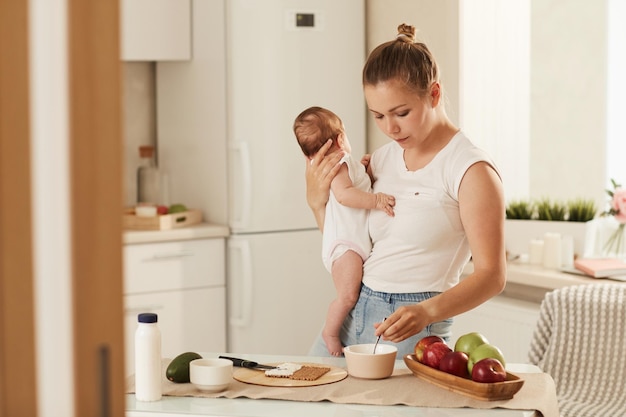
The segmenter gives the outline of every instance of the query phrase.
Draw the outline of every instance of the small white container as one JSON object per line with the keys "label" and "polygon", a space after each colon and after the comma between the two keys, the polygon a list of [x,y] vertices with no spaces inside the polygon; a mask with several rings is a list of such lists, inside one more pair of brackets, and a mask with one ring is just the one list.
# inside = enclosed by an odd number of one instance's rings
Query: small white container
{"label": "small white container", "polygon": [[161,355],[161,334],[157,323],[158,319],[157,314],[151,313],[142,313],[138,315],[138,325],[135,334],[135,396],[138,401],[156,401],[161,399],[162,393],[161,378],[162,380]]}
{"label": "small white container", "polygon": [[374,353],[375,343],[363,344],[347,346],[343,350],[346,361],[348,372],[351,376],[366,379],[383,379],[392,375],[398,348],[392,345],[379,343],[376,347],[376,352]]}
{"label": "small white container", "polygon": [[572,236],[568,235],[563,235],[561,239],[561,249],[562,247],[561,261],[562,267],[566,268],[570,268],[574,266],[573,264],[574,260],[574,240]]}
{"label": "small white container", "polygon": [[543,264],[544,268],[555,269],[561,268],[562,262],[561,258],[562,256],[561,235],[558,233],[545,233],[543,239],[544,243],[543,260]]}
{"label": "small white container", "polygon": [[135,215],[139,217],[156,217],[157,215],[157,208],[156,206],[148,205],[139,205],[135,207]]}
{"label": "small white container", "polygon": [[197,359],[190,362],[190,381],[197,389],[208,392],[218,392],[227,389],[232,380],[233,364],[232,360],[217,358],[208,358],[204,359]]}
{"label": "small white container", "polygon": [[536,265],[540,265],[543,264],[544,241],[540,239],[532,239],[529,244],[529,263]]}

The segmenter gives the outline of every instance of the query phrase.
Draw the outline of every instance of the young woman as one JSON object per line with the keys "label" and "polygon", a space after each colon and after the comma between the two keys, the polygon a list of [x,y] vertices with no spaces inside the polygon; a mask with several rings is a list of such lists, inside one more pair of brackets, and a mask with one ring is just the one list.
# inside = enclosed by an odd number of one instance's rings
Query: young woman
{"label": "young woman", "polygon": [[[417,341],[427,335],[433,334],[449,339],[452,317],[474,308],[504,290],[506,269],[503,229],[505,209],[502,186],[496,167],[487,154],[478,148],[448,119],[444,107],[438,67],[426,45],[415,42],[415,29],[408,25],[399,25],[397,39],[380,45],[370,54],[363,70],[363,87],[368,107],[378,126],[392,140],[363,161],[370,165],[374,180],[374,191],[392,195],[396,198],[395,215],[391,217],[379,212],[370,212],[369,231],[372,241],[372,253],[365,263],[359,300],[343,323],[341,337],[343,345],[374,342],[379,335],[386,341],[397,344],[399,356],[412,352]],[[306,167],[307,199],[318,223],[322,227],[330,183],[337,172],[341,152],[326,154],[331,144],[326,144]],[[309,354],[323,356],[327,353],[322,339],[318,338]],[[460,274],[471,255],[475,271],[460,282]]]}

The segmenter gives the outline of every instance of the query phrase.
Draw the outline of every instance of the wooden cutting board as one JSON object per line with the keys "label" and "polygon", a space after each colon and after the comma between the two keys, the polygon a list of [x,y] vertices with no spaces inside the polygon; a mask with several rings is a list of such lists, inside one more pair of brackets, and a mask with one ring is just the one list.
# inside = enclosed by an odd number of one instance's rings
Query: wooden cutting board
{"label": "wooden cutting board", "polygon": [[[295,380],[288,378],[283,378],[269,377],[265,376],[264,370],[258,370],[246,368],[236,368],[233,374],[233,378],[241,382],[257,385],[275,387],[303,387],[323,385],[337,382],[346,378],[349,373],[344,369],[327,365],[311,363],[297,363],[300,365],[330,367],[330,371],[313,381],[299,380]],[[269,365],[278,366],[278,363],[269,364]]]}

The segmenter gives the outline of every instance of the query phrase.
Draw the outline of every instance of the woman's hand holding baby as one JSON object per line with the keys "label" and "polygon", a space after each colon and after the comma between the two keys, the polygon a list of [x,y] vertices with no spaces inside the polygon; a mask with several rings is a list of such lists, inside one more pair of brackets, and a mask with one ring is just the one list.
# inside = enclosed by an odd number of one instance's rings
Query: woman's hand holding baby
{"label": "woman's hand holding baby", "polygon": [[339,162],[345,153],[339,151],[328,154],[327,153],[332,144],[332,140],[329,139],[326,144],[322,146],[315,156],[311,159],[307,159],[305,176],[306,178],[307,202],[314,212],[325,207],[329,196],[331,182],[339,170],[340,166]]}

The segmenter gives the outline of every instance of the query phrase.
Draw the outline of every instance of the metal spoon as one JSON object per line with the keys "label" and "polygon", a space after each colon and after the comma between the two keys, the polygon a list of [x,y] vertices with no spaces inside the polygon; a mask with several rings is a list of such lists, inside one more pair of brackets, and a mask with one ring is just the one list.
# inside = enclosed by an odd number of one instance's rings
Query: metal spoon
{"label": "metal spoon", "polygon": [[[374,355],[376,353],[376,349],[382,335],[382,334],[377,337],[373,352]],[[386,319],[386,316],[383,320],[383,323]]]}

